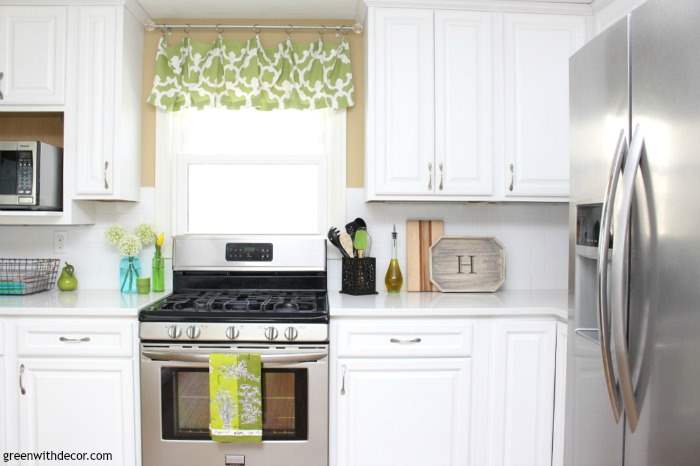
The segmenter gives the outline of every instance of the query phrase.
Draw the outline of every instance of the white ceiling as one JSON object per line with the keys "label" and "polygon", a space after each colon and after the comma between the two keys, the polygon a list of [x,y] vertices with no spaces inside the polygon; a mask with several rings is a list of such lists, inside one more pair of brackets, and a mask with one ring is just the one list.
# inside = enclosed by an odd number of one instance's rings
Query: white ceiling
{"label": "white ceiling", "polygon": [[[351,19],[356,17],[359,10],[358,3],[364,0],[138,0],[152,18],[198,18],[205,19],[228,18],[291,19]],[[592,0],[533,0],[548,3],[575,3],[590,4]]]}

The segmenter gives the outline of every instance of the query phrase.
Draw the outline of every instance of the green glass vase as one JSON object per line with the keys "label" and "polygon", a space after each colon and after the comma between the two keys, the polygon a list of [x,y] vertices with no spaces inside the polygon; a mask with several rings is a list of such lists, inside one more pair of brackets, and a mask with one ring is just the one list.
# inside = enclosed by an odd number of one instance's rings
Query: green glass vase
{"label": "green glass vase", "polygon": [[161,292],[165,291],[165,262],[163,257],[159,248],[157,248],[155,253],[152,259],[152,291],[157,292]]}

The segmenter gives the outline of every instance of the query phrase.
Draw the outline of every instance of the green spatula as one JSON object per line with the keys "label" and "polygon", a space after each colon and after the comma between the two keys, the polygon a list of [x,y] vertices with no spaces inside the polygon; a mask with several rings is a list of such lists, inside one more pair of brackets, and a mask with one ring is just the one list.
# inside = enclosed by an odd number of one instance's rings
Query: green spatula
{"label": "green spatula", "polygon": [[365,252],[369,246],[369,237],[367,231],[363,229],[356,230],[353,244],[354,248],[357,252],[358,259],[365,257]]}

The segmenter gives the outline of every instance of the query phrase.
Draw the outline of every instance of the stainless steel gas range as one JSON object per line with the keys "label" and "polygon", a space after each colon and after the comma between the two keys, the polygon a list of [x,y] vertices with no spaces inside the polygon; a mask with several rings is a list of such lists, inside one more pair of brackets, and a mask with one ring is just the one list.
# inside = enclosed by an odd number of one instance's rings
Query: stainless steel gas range
{"label": "stainless steel gas range", "polygon": [[[151,466],[325,466],[328,462],[328,318],[325,238],[185,236],[176,238],[174,246],[174,287],[172,295],[140,312],[142,434],[143,464]],[[209,433],[209,402],[208,361],[210,353],[255,352],[263,356],[263,443],[258,444],[212,442]]]}

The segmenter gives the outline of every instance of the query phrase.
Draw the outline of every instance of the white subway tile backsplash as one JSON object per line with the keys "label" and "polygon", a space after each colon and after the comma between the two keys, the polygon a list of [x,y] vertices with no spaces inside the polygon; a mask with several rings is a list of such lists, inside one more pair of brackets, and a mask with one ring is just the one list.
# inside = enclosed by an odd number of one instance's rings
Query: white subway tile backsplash
{"label": "white subway tile backsplash", "polygon": [[[347,189],[347,220],[362,217],[367,221],[372,239],[372,255],[377,258],[378,289],[383,289],[383,278],[391,253],[391,230],[395,223],[399,236],[399,258],[402,270],[406,272],[405,242],[405,222],[409,219],[441,219],[445,221],[445,232],[449,235],[494,236],[503,244],[506,251],[507,277],[504,288],[513,290],[530,289],[566,289],[568,268],[568,206],[564,204],[469,204],[447,203],[366,203],[363,189]],[[117,223],[131,228],[141,223],[153,223],[155,218],[154,202],[155,193],[153,188],[142,188],[140,203],[99,202],[96,206],[96,224],[92,226],[66,227],[16,227],[0,226],[0,257],[59,257],[75,265],[81,289],[114,289],[118,287],[118,252],[104,240],[104,232],[111,225]],[[329,250],[329,289],[336,290],[340,289],[341,262],[338,255]],[[56,230],[67,231],[65,254],[58,256],[53,251],[53,235]],[[144,275],[150,275],[151,247],[141,254]],[[172,266],[168,259],[166,267]]]}

